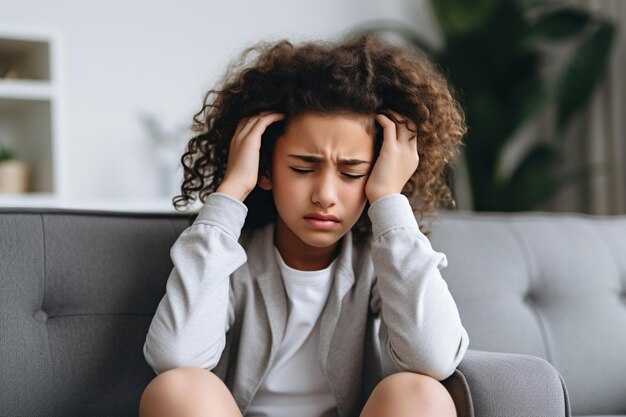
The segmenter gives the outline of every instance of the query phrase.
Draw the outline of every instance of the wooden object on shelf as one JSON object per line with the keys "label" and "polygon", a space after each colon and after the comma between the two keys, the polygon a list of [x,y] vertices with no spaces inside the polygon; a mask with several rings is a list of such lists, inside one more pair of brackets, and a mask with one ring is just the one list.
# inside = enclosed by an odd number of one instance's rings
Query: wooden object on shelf
{"label": "wooden object on shelf", "polygon": [[25,162],[13,159],[0,162],[0,193],[13,194],[21,194],[28,191],[29,167]]}

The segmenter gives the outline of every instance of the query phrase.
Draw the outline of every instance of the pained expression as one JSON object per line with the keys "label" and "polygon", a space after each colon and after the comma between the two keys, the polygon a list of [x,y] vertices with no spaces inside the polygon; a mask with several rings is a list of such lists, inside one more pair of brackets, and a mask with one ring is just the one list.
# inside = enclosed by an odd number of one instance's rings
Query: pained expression
{"label": "pained expression", "polygon": [[[291,120],[285,132],[277,141],[273,152],[271,178],[261,177],[258,185],[267,190],[272,189],[280,224],[277,230],[292,236],[282,236],[285,241],[294,237],[302,243],[317,248],[325,248],[333,245],[352,228],[362,213],[367,201],[364,189],[374,160],[374,138],[366,129],[367,124],[373,122],[366,116],[350,115],[306,113]],[[316,214],[336,216],[336,221],[320,221],[309,217]]]}

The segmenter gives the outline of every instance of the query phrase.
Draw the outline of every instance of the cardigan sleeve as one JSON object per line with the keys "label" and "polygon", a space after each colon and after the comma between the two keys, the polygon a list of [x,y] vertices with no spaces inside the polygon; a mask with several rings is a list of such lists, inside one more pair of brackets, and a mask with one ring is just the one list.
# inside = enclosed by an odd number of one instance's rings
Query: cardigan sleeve
{"label": "cardigan sleeve", "polygon": [[176,367],[199,367],[211,370],[217,365],[225,345],[226,334],[234,321],[234,302],[229,276],[247,260],[245,252],[238,241],[248,209],[242,202],[222,193],[214,193],[209,195],[193,224],[183,231],[171,248],[170,255],[174,265],[166,284],[166,292],[158,306],[149,328],[143,350],[146,361],[157,374]]}
{"label": "cardigan sleeve", "polygon": [[469,345],[469,337],[461,322],[457,307],[440,272],[447,266],[446,254],[433,250],[427,237],[420,230],[408,200],[403,194],[394,194],[380,198],[370,206],[368,214],[372,222],[372,260],[376,277],[373,284],[370,306],[372,312],[380,318],[379,338],[384,369],[395,371],[408,371],[428,375],[440,381],[450,376],[462,359]]}

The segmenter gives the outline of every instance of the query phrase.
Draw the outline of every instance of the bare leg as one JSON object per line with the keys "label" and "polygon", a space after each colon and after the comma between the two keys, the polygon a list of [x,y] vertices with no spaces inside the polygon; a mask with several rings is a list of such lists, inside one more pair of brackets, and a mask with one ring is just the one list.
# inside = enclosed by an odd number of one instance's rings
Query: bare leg
{"label": "bare leg", "polygon": [[161,373],[148,384],[144,391],[140,402],[139,411],[140,417],[242,417],[237,405],[229,390],[217,376],[208,370],[188,367],[190,368],[177,368]]}
{"label": "bare leg", "polygon": [[434,378],[420,374],[408,372],[400,372],[388,376],[378,383],[361,412],[360,417],[457,417],[454,401],[444,386]]}

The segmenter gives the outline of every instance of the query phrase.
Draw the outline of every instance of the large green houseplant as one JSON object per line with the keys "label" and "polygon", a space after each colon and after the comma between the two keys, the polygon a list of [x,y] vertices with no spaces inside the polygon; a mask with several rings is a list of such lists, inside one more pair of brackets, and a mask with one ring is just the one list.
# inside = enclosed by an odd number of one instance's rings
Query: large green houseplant
{"label": "large green houseplant", "polygon": [[[564,133],[572,120],[587,103],[607,64],[615,29],[613,24],[586,11],[557,2],[510,0],[432,0],[432,7],[443,36],[443,47],[435,49],[412,28],[397,22],[383,21],[372,22],[358,28],[356,32],[380,35],[387,33],[398,34],[429,56],[442,70],[451,82],[465,111],[468,131],[463,152],[470,184],[473,209],[477,211],[515,211],[535,209],[567,184],[587,178],[598,168],[585,165],[565,174],[557,173],[566,141]],[[555,111],[555,137],[538,139],[518,160],[517,166],[503,168],[503,158],[514,134],[551,105]],[[558,76],[551,79],[542,74],[542,66],[547,58],[545,45],[554,46],[574,44],[575,51]]]}

